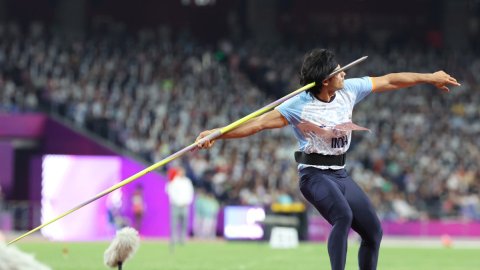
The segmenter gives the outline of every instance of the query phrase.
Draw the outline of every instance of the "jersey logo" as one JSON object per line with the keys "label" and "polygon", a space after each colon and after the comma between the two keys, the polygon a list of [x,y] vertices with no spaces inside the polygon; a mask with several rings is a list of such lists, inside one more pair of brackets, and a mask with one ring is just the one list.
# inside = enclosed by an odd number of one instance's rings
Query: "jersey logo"
{"label": "jersey logo", "polygon": [[305,149],[313,152],[318,151],[314,149],[337,149],[347,147],[349,143],[349,133],[356,130],[359,131],[369,131],[369,129],[362,127],[351,122],[345,122],[340,124],[334,125],[326,125],[322,123],[319,124],[306,121],[303,121],[296,126],[301,132],[307,141],[307,145]]}
{"label": "jersey logo", "polygon": [[338,137],[333,137],[331,143],[331,147],[334,148],[342,148],[346,145],[348,144],[348,136],[344,135],[346,136]]}

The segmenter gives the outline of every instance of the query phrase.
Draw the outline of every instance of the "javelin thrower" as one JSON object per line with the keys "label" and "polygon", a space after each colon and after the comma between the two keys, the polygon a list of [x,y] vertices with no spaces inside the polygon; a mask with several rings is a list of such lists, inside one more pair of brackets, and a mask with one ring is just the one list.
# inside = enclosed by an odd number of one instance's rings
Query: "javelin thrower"
{"label": "javelin thrower", "polygon": [[[393,73],[378,77],[368,77],[345,79],[346,72],[342,71],[331,77],[327,75],[340,68],[332,52],[324,49],[315,49],[305,55],[300,74],[300,81],[302,85],[314,82],[315,86],[285,102],[271,111],[249,121],[235,129],[218,137],[220,139],[229,139],[247,137],[263,130],[281,128],[289,125],[293,128],[295,136],[299,143],[299,149],[295,154],[300,178],[299,186],[303,195],[333,227],[328,240],[328,250],[332,270],[345,270],[348,233],[351,227],[361,236],[362,240],[358,256],[359,270],[372,270],[377,268],[380,244],[382,236],[382,228],[371,202],[365,193],[351,178],[345,170],[346,154],[351,142],[352,130],[368,130],[352,123],[352,115],[354,106],[369,94],[395,90],[423,83],[429,83],[444,91],[449,91],[448,85],[459,86],[457,80],[443,71],[425,74],[415,73]],[[216,140],[204,140],[222,129],[214,129],[201,132],[197,138],[198,146],[202,148],[211,148]]]}
{"label": "javelin thrower", "polygon": [[[216,130],[201,140],[195,142],[152,165],[137,173],[125,179],[111,187],[99,193],[93,197],[54,218],[51,220],[42,224],[31,230],[8,242],[8,245],[12,244],[29,235],[80,209],[85,206],[114,191],[136,180],[142,176],[163,166],[172,161],[197,148],[199,144],[205,143],[215,139],[223,134],[227,133],[252,119],[261,115],[271,110],[283,102],[316,85],[314,81],[277,100],[250,114],[236,121],[221,129]],[[357,64],[365,60],[368,56],[364,56],[340,68],[335,69],[328,77],[332,77]]]}

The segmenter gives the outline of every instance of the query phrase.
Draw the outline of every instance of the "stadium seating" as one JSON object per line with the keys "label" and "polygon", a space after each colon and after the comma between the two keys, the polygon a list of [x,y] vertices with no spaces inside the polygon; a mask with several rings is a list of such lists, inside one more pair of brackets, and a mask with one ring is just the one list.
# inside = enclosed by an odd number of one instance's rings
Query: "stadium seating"
{"label": "stadium seating", "polygon": [[[133,35],[122,33],[94,34],[82,41],[68,41],[46,31],[22,33],[15,24],[4,27],[4,38],[0,39],[0,111],[13,113],[42,110],[63,117],[78,126],[95,133],[151,163],[155,162],[192,142],[201,130],[225,125],[267,104],[277,97],[298,87],[297,73],[305,50],[292,46],[268,46],[247,41],[239,44],[225,40],[215,47],[202,44],[191,37],[173,39],[159,32],[143,31]],[[369,61],[348,72],[347,77],[380,75],[390,72],[406,71],[429,72],[444,69],[459,79],[463,85],[446,94],[427,86],[420,86],[397,93],[373,94],[360,103],[354,112],[354,121],[369,128],[373,132],[355,134],[348,158],[348,168],[353,178],[368,192],[382,219],[416,219],[449,218],[480,219],[480,168],[479,132],[480,96],[474,92],[480,87],[480,60],[468,65],[470,59],[480,59],[472,52],[440,52],[412,46],[394,47],[384,51],[341,43],[333,47],[342,63],[369,54]],[[214,193],[223,203],[269,205],[288,195],[295,201],[303,201],[297,187],[297,173],[293,156],[296,146],[291,129],[268,131],[236,142],[219,141],[213,149],[189,154],[185,162],[189,175],[195,183]]]}

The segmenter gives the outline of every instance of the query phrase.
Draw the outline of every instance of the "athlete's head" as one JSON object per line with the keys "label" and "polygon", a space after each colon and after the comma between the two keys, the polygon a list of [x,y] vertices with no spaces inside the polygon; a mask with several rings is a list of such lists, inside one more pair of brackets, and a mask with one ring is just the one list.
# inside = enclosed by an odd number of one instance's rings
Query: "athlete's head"
{"label": "athlete's head", "polygon": [[[325,49],[314,49],[306,54],[304,58],[302,67],[300,73],[300,84],[305,85],[315,81],[316,84],[315,86],[306,91],[314,95],[318,94],[322,88],[323,82],[327,77],[331,73],[339,66],[332,51]],[[343,87],[343,76],[342,79],[340,88]],[[342,71],[341,74],[345,75]]]}

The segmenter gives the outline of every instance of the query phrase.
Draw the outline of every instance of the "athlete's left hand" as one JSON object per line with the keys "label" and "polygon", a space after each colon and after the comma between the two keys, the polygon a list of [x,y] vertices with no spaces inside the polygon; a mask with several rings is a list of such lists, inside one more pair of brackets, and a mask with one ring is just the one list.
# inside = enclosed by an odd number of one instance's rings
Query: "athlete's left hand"
{"label": "athlete's left hand", "polygon": [[445,92],[449,92],[450,90],[447,85],[460,86],[460,83],[457,82],[457,80],[445,72],[443,71],[438,71],[434,73],[433,72],[432,77],[431,84]]}

